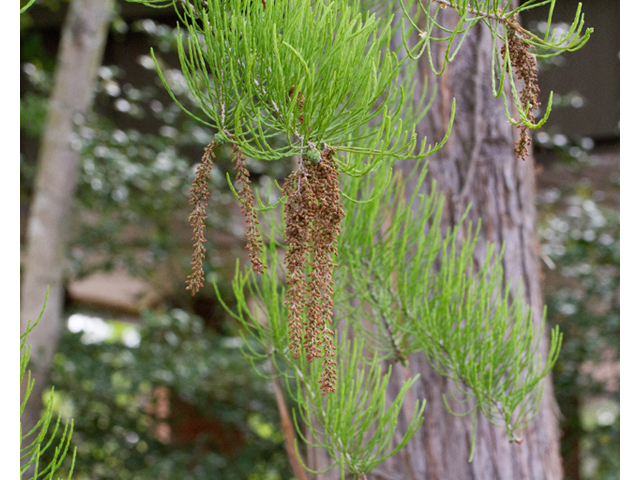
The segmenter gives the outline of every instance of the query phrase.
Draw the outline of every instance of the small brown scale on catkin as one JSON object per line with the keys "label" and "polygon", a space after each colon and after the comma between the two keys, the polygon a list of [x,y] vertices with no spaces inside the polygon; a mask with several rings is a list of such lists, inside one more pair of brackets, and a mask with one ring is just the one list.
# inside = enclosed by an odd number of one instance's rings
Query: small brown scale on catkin
{"label": "small brown scale on catkin", "polygon": [[[517,32],[513,29],[508,29],[508,44],[511,63],[515,69],[518,79],[523,81],[523,86],[520,92],[520,101],[524,109],[529,109],[527,119],[531,122],[535,122],[535,117],[533,112],[539,108],[538,94],[540,91],[538,84],[537,70],[535,57],[529,51],[529,46]],[[518,157],[524,161],[528,153],[528,148],[531,144],[531,139],[527,132],[527,125],[519,125],[520,134],[520,138],[516,145],[515,151]],[[503,59],[506,54],[506,49],[503,45],[501,52]]]}
{"label": "small brown scale on catkin", "polygon": [[236,173],[236,179],[241,185],[241,189],[238,195],[241,203],[241,210],[245,217],[246,223],[246,232],[247,244],[246,248],[250,251],[250,257],[253,269],[258,275],[266,271],[266,267],[261,260],[260,255],[263,251],[263,245],[260,233],[255,206],[255,198],[250,185],[249,173],[246,167],[244,154],[241,148],[234,143],[232,147],[233,152],[232,159]]}
{"label": "small brown scale on catkin", "polygon": [[211,142],[204,150],[204,154],[191,187],[190,194],[189,204],[192,208],[192,212],[189,217],[189,222],[193,229],[194,250],[191,262],[193,273],[188,276],[186,289],[191,290],[193,296],[203,286],[204,282],[203,260],[205,256],[206,249],[203,244],[207,241],[204,234],[206,226],[205,221],[207,217],[206,209],[207,205],[207,201],[210,197],[208,186],[216,146],[215,142]]}
{"label": "small brown scale on catkin", "polygon": [[[285,259],[287,270],[287,286],[286,302],[289,312],[289,347],[295,359],[299,358],[302,339],[309,364],[316,358],[323,358],[321,383],[322,395],[335,391],[336,375],[335,348],[333,344],[333,331],[328,327],[332,322],[334,257],[337,253],[337,240],[341,230],[340,224],[344,216],[338,185],[338,173],[333,158],[333,150],[327,149],[322,155],[322,161],[317,163],[304,158],[300,169],[290,175],[285,182],[284,191],[288,198],[285,207],[285,233],[288,249]],[[303,328],[302,319],[306,308],[307,321]]]}

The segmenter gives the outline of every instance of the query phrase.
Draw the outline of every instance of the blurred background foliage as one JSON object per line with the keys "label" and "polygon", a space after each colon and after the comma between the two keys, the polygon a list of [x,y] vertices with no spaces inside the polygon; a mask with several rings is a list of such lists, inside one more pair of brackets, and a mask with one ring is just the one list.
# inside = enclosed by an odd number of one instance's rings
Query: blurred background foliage
{"label": "blurred background foliage", "polygon": [[[290,477],[288,462],[283,450],[277,409],[270,383],[258,375],[241,353],[242,338],[216,333],[205,327],[201,319],[182,310],[175,309],[165,312],[146,312],[139,326],[77,314],[69,318],[69,331],[62,340],[55,358],[52,381],[56,386],[56,406],[63,416],[75,419],[74,442],[78,448],[74,479],[167,479],[206,480],[282,479]],[[258,365],[266,375],[266,366]]]}
{"label": "blurred background foliage", "polygon": [[[240,352],[237,327],[225,317],[210,288],[193,297],[183,288],[190,269],[191,235],[188,220],[188,192],[203,149],[214,133],[195,123],[172,102],[159,81],[148,48],[153,47],[174,92],[187,107],[192,101],[175,58],[176,29],[158,19],[115,16],[108,41],[122,48],[106,52],[97,83],[94,112],[78,126],[73,145],[81,152],[81,174],[70,236],[69,279],[75,281],[98,271],[124,269],[132,276],[144,279],[159,293],[159,301],[139,314],[100,310],[67,298],[68,326],[53,365],[52,382],[56,390],[56,409],[65,418],[75,418],[74,444],[78,449],[74,479],[290,479],[292,475],[285,455],[279,419],[270,380],[258,375]],[[539,215],[542,265],[549,322],[564,331],[564,344],[553,376],[563,427],[563,455],[567,479],[619,479],[619,167],[616,138],[593,138],[568,133],[552,122],[535,137],[539,176]],[[49,0],[39,3],[21,17],[21,208],[24,228],[32,194],[39,138],[42,132],[55,63],[59,26],[34,21],[33,15],[60,17],[67,1]],[[231,169],[228,151],[221,149],[213,169],[206,264],[206,276],[216,275],[223,290],[238,256],[246,261],[242,218],[224,177]],[[290,167],[285,163],[260,164],[248,159],[253,182],[260,184],[285,177]],[[574,90],[555,94],[555,113],[589,106],[589,98]],[[562,72],[564,61],[562,55],[540,65],[542,80]]]}
{"label": "blurred background foliage", "polygon": [[562,414],[563,438],[562,447],[566,470],[580,472],[583,480],[620,479],[619,455],[620,437],[619,380],[620,302],[620,266],[619,164],[607,147],[594,154],[592,140],[584,138],[573,144],[564,137],[555,137],[559,145],[553,145],[553,138],[544,132],[537,135],[544,141],[540,146],[557,159],[541,175],[538,209],[540,218],[541,252],[545,266],[543,283],[548,317],[552,324],[558,324],[563,332],[563,346],[554,371],[555,394]]}

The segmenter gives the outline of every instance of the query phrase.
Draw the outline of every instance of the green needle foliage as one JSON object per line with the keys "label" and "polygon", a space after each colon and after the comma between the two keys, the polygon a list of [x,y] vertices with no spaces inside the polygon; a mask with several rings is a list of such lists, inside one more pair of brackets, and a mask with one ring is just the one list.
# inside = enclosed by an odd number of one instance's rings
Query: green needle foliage
{"label": "green needle foliage", "polygon": [[[216,129],[239,146],[247,155],[259,160],[273,160],[294,155],[307,154],[317,157],[313,151],[325,144],[336,150],[360,153],[357,163],[339,163],[341,170],[350,174],[361,174],[371,169],[382,155],[407,158],[425,155],[424,142],[420,152],[415,152],[416,138],[413,127],[407,128],[399,115],[404,91],[394,87],[403,61],[389,53],[391,36],[390,20],[383,24],[374,14],[363,14],[358,2],[279,1],[249,2],[242,0],[215,2],[196,0],[191,2],[173,2],[188,36],[179,40],[180,62],[191,92],[207,119],[195,116],[203,123]],[[272,138],[284,135],[288,144],[277,148],[272,146]],[[362,136],[355,135],[358,129],[373,122],[376,126]],[[364,168],[367,159],[373,163]]]}
{"label": "green needle foliage", "polygon": [[[540,404],[544,378],[557,360],[562,336],[553,329],[547,358],[540,358],[539,351],[545,326],[534,327],[531,309],[525,305],[520,294],[509,300],[510,285],[504,285],[499,253],[489,244],[482,268],[475,268],[478,237],[470,228],[463,237],[460,226],[443,234],[440,225],[444,198],[433,189],[429,197],[415,192],[405,201],[405,182],[399,174],[391,178],[380,174],[344,181],[345,192],[369,197],[368,202],[348,201],[345,206],[346,220],[340,242],[335,286],[336,328],[350,332],[356,340],[338,342],[337,394],[322,397],[320,367],[315,363],[308,367],[292,356],[288,342],[286,291],[282,284],[286,274],[279,252],[285,247],[281,222],[273,218],[267,250],[268,271],[259,277],[251,269],[237,271],[232,287],[238,303],[235,309],[225,305],[226,310],[243,325],[246,356],[257,363],[270,358],[280,374],[297,388],[290,387],[302,420],[313,436],[308,445],[325,448],[343,473],[365,474],[389,456],[386,425],[395,422],[406,392],[417,378],[407,381],[386,411],[384,399],[389,372],[382,376],[382,362],[407,364],[411,353],[422,352],[437,372],[453,380],[456,387],[450,398],[472,406],[463,414],[482,415],[492,423],[505,428],[511,441],[521,442],[518,434],[529,424]],[[413,417],[401,444],[406,444],[420,424],[420,415]],[[420,184],[427,172],[424,165],[414,172]],[[424,404],[419,404],[413,412],[423,411]],[[446,403],[452,414],[458,414]]]}
{"label": "green needle foliage", "polygon": [[[288,348],[287,315],[283,284],[284,269],[278,259],[279,242],[272,238],[268,249],[270,267],[265,275],[258,276],[249,268],[243,274],[239,266],[232,286],[238,302],[235,310],[222,303],[229,313],[243,325],[244,353],[256,365],[266,359],[271,359],[278,375],[286,380],[288,389],[298,408],[299,416],[294,416],[300,437],[311,447],[324,448],[335,463],[331,468],[338,464],[343,477],[347,472],[361,477],[371,471],[382,462],[399,451],[414,435],[422,423],[426,401],[418,401],[399,443],[392,446],[405,395],[418,377],[405,382],[390,406],[386,398],[387,387],[393,368],[388,366],[385,373],[375,350],[367,348],[365,339],[357,338],[350,342],[344,335],[338,345],[336,393],[324,396],[322,386],[323,368],[316,362],[309,365],[303,358],[295,359]],[[303,425],[309,430],[308,438],[302,431]],[[251,345],[260,345],[259,350]]]}
{"label": "green needle foliage", "polygon": [[[406,43],[412,30],[419,33],[420,40],[412,51],[420,46],[419,56],[426,50],[431,68],[436,75],[441,75],[449,62],[453,61],[472,27],[481,22],[489,29],[493,41],[492,56],[492,81],[493,93],[496,98],[502,95],[505,101],[505,112],[510,121],[515,124],[525,123],[529,128],[540,128],[548,118],[552,102],[551,96],[544,118],[535,124],[527,119],[526,105],[522,105],[517,95],[515,73],[516,66],[508,48],[504,53],[501,46],[509,44],[507,40],[510,32],[516,32],[532,50],[532,54],[537,57],[550,57],[580,49],[586,43],[593,32],[593,28],[585,28],[581,3],[578,4],[574,20],[567,31],[553,29],[552,21],[556,0],[526,0],[515,6],[512,1],[486,0],[433,0],[426,2],[411,0],[399,0],[411,29],[403,26],[403,38]],[[527,30],[518,23],[518,16],[521,12],[541,7],[549,4],[547,30],[542,38]],[[504,83],[510,84],[514,102],[517,106],[520,118],[516,120],[510,116]],[[457,25],[451,29],[444,26],[440,18],[445,10],[454,10],[459,17]],[[444,42],[446,46],[444,57],[440,65],[436,65],[436,56],[432,51],[434,42]],[[425,24],[422,28],[418,24]]]}
{"label": "green needle foliage", "polygon": [[[443,236],[440,225],[444,198],[433,190],[430,196],[414,194],[406,201],[403,178],[396,176],[383,193],[364,203],[349,203],[347,209],[348,226],[339,253],[344,268],[339,270],[337,291],[349,292],[338,305],[339,313],[359,336],[369,338],[374,348],[390,361],[405,363],[412,352],[423,352],[435,370],[454,381],[462,402],[476,401],[471,413],[479,411],[491,422],[505,428],[511,441],[519,441],[518,434],[530,421],[538,408],[542,393],[542,380],[550,371],[558,356],[561,338],[557,328],[552,331],[548,357],[544,363],[537,355],[544,333],[544,324],[534,329],[531,310],[518,294],[509,300],[510,285],[504,285],[500,254],[495,254],[495,245],[489,244],[481,268],[476,267],[478,233],[469,228],[464,236],[460,225]],[[351,181],[350,191],[378,192],[386,183],[381,175]],[[426,167],[411,174],[418,176],[418,186],[426,174]]]}
{"label": "green needle foliage", "polygon": [[[73,421],[65,423],[61,441],[54,449],[53,456],[47,465],[40,465],[40,459],[52,445],[60,426],[60,417],[59,415],[52,432],[48,432],[53,416],[53,388],[46,404],[45,411],[38,423],[28,432],[23,434],[21,424],[20,451],[21,468],[20,472],[21,477],[32,468],[33,475],[32,480],[44,479],[51,480],[67,454],[70,445],[73,428]],[[21,336],[21,351],[20,374],[21,384],[24,379],[25,373],[27,373],[27,381],[25,394],[21,406],[20,414],[22,414],[33,388],[34,382],[31,378],[31,373],[27,371],[31,347],[26,344],[27,336],[36,326],[44,314],[48,293],[47,288],[47,296],[42,310],[34,325],[29,321],[26,331]],[[71,479],[76,452],[74,448],[72,464],[68,478]]]}
{"label": "green needle foliage", "polygon": [[21,14],[28,10],[35,2],[37,0],[29,0],[22,8],[21,6],[20,12]]}
{"label": "green needle foliage", "polygon": [[297,387],[295,397],[299,410],[301,420],[307,429],[307,436],[300,428],[300,424],[295,416],[297,430],[301,438],[311,447],[324,448],[335,463],[329,469],[338,464],[344,480],[346,472],[362,478],[385,460],[394,455],[407,444],[422,424],[426,401],[417,401],[412,416],[400,441],[391,448],[395,436],[404,396],[418,377],[405,382],[391,405],[386,406],[386,389],[393,370],[390,365],[384,375],[376,354],[368,359],[363,340],[355,339],[351,342],[343,337],[338,374],[337,393],[324,400],[318,383],[309,380],[320,377],[317,364],[313,364],[311,374],[302,371],[303,365],[296,369],[296,379]]}

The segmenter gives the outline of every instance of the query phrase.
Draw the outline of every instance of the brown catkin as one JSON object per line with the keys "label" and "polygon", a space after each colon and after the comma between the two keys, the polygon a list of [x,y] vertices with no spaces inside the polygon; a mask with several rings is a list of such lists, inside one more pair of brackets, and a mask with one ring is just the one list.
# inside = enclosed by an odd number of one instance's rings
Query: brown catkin
{"label": "brown catkin", "polygon": [[213,140],[205,149],[201,162],[197,169],[196,175],[193,181],[190,193],[189,205],[191,206],[192,212],[189,217],[189,222],[193,229],[194,250],[191,263],[192,267],[192,274],[188,276],[186,289],[191,290],[193,296],[203,286],[204,282],[203,260],[205,256],[206,250],[203,244],[207,241],[204,234],[206,226],[205,221],[207,217],[206,209],[207,205],[207,201],[210,197],[210,192],[208,187],[211,170],[215,156],[214,151],[217,145]]}
{"label": "brown catkin", "polygon": [[309,205],[313,202],[310,196],[312,194],[305,169],[300,168],[288,176],[283,187],[283,193],[288,196],[284,206],[285,224],[285,238],[287,245],[287,250],[284,261],[287,272],[287,288],[285,300],[288,310],[289,347],[294,359],[299,358],[303,331],[303,322],[306,299],[306,273],[310,249],[310,226],[311,222]]}
{"label": "brown catkin", "polygon": [[[535,57],[529,52],[529,46],[517,32],[514,28],[509,28],[507,33],[509,52],[512,66],[515,70],[517,76],[523,83],[523,87],[519,93],[521,105],[526,110],[529,108],[527,118],[531,123],[535,121],[534,111],[539,108],[538,94],[540,91],[538,84],[536,61]],[[518,126],[520,133],[520,139],[516,144],[515,151],[518,157],[524,161],[528,153],[528,148],[531,144],[531,139],[527,132],[527,126],[522,124]],[[505,46],[503,46],[501,52],[504,60],[506,53]]]}
{"label": "brown catkin", "polygon": [[264,273],[266,268],[261,259],[261,254],[263,251],[263,245],[261,236],[259,230],[259,224],[255,207],[255,198],[250,185],[249,173],[246,167],[245,161],[245,157],[241,148],[232,142],[232,160],[236,174],[236,179],[241,185],[241,189],[238,195],[241,203],[241,210],[245,217],[246,223],[246,232],[247,244],[246,248],[250,251],[250,257],[253,270],[258,274]]}
{"label": "brown catkin", "polygon": [[[203,244],[207,241],[205,237],[205,226],[207,201],[210,197],[209,186],[210,173],[215,155],[213,150],[219,146],[214,139],[204,150],[204,154],[191,187],[189,203],[192,209],[189,220],[193,230],[194,251],[192,255],[192,273],[188,276],[186,289],[191,291],[194,296],[204,284],[203,262],[206,250]],[[259,255],[264,251],[255,207],[255,198],[250,187],[249,173],[246,167],[244,154],[241,148],[232,142],[232,160],[236,174],[236,179],[241,183],[241,189],[238,195],[241,203],[241,210],[245,217],[247,225],[246,236],[248,241],[247,246],[249,250],[253,269],[257,274],[263,273],[266,269]]]}
{"label": "brown catkin", "polygon": [[[300,343],[302,339],[307,360],[310,364],[316,358],[323,358],[321,383],[323,395],[335,391],[336,374],[335,349],[333,342],[333,332],[329,327],[332,321],[333,301],[333,281],[334,258],[337,254],[337,242],[341,229],[340,224],[344,216],[340,198],[337,170],[332,149],[326,149],[317,163],[306,158],[302,160],[301,167],[285,180],[284,192],[287,196],[285,207],[285,232],[288,249],[285,259],[288,289],[285,300],[289,310],[289,347],[295,359],[300,355]],[[307,320],[303,328],[302,320],[306,309]]]}

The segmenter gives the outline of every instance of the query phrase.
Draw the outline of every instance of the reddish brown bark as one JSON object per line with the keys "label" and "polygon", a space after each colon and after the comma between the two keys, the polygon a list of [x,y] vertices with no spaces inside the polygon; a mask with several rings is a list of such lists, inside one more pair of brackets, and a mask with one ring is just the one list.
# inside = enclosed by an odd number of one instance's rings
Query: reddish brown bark
{"label": "reddish brown bark", "polygon": [[305,470],[296,453],[296,433],[285,398],[277,378],[273,382],[276,400],[280,417],[282,429],[284,435],[286,452],[296,480],[307,480],[307,475]]}

